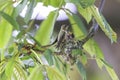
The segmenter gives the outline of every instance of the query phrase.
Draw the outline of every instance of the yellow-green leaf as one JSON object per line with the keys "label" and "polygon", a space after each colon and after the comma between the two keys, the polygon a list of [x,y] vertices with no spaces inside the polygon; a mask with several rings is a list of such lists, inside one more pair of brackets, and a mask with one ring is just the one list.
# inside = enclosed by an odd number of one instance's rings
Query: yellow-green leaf
{"label": "yellow-green leaf", "polygon": [[102,69],[103,65],[103,64],[100,59],[103,59],[104,61],[104,56],[102,51],[98,45],[94,40],[90,39],[91,40],[87,41],[83,47],[84,47],[85,51],[91,55],[91,57],[96,57],[96,62],[99,68]]}
{"label": "yellow-green leaf", "polygon": [[114,70],[114,69],[106,66],[107,71],[112,79],[113,80],[119,80],[119,79]]}
{"label": "yellow-green leaf", "polygon": [[45,6],[52,5],[50,6],[56,7],[60,7],[64,4],[64,0],[55,0],[57,1],[53,0],[44,0],[43,2]]}
{"label": "yellow-green leaf", "polygon": [[50,66],[46,67],[48,76],[50,80],[66,80],[65,76],[63,76],[65,75],[60,73],[62,72],[59,72],[56,68],[52,67],[48,67]]}
{"label": "yellow-green leaf", "polygon": [[116,42],[117,38],[117,35],[116,34],[112,29],[105,19],[99,11],[97,7],[93,6],[91,6],[90,9],[91,12],[97,22],[100,26],[100,27],[109,38],[110,38],[111,42]]}
{"label": "yellow-green leaf", "polygon": [[107,62],[102,59],[101,60],[103,63],[106,69],[110,76],[112,80],[119,80],[119,79],[114,70],[112,66],[107,63]]}
{"label": "yellow-green leaf", "polygon": [[90,11],[89,7],[85,8],[83,8],[80,6],[78,6],[78,11],[82,16],[83,17],[84,17],[88,24],[91,20],[92,18],[92,15]]}
{"label": "yellow-green leaf", "polygon": [[102,69],[104,65],[102,61],[98,58],[97,57],[96,62],[97,64],[100,69]]}
{"label": "yellow-green leaf", "polygon": [[[71,0],[69,1],[75,4],[83,7],[84,8],[86,8],[94,4],[95,0]],[[67,2],[68,2],[68,1],[67,0]]]}
{"label": "yellow-green leaf", "polygon": [[94,4],[95,0],[78,0],[80,1],[80,5],[84,8],[85,8]]}
{"label": "yellow-green leaf", "polygon": [[5,68],[5,72],[7,77],[8,77],[10,80],[13,73],[14,66],[15,64],[14,59],[9,59],[9,60]]}
{"label": "yellow-green leaf", "polygon": [[81,61],[84,66],[87,62],[87,57],[83,52],[82,55],[80,58]]}
{"label": "yellow-green leaf", "polygon": [[26,80],[27,78],[25,71],[23,68],[22,64],[21,66],[19,62],[15,62],[14,69],[14,74],[17,78],[17,80]]}
{"label": "yellow-green leaf", "polygon": [[33,70],[30,75],[27,79],[28,80],[45,80],[43,73],[43,71],[42,66],[36,66]]}
{"label": "yellow-green leaf", "polygon": [[[7,61],[5,60],[1,60],[0,65],[0,74],[2,74],[4,72]],[[0,59],[1,59],[1,58],[0,57]]]}
{"label": "yellow-green leaf", "polygon": [[89,40],[89,41],[85,43],[84,48],[91,56],[95,56],[99,58],[104,59],[103,52],[102,51],[96,42],[92,39]]}
{"label": "yellow-green leaf", "polygon": [[13,1],[11,0],[0,0],[0,10],[2,10],[9,7],[13,4]]}
{"label": "yellow-green leaf", "polygon": [[10,24],[5,20],[4,19],[0,21],[0,48],[5,48],[8,43],[8,42],[11,37],[12,32],[12,28],[11,24]]}
{"label": "yellow-green leaf", "polygon": [[58,15],[58,11],[52,11],[48,16],[48,18],[47,19],[43,21],[38,30],[35,36],[35,39],[42,45],[46,45],[50,43],[50,39],[53,31],[54,25]]}
{"label": "yellow-green leaf", "polygon": [[80,18],[80,17],[75,14],[69,15],[71,14],[67,14],[69,18],[70,22],[72,25],[73,32],[76,38],[79,38],[85,36],[87,32],[86,31],[85,27]]}

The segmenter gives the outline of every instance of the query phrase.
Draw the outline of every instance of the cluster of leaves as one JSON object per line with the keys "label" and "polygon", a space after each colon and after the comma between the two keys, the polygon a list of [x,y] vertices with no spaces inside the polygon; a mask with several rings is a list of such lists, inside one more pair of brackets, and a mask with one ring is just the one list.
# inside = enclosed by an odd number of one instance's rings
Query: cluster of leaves
{"label": "cluster of leaves", "polygon": [[[60,55],[55,51],[57,50],[55,46],[46,47],[42,47],[42,46],[49,45],[51,41],[52,34],[54,31],[54,25],[59,14],[59,10],[63,9],[67,15],[71,24],[75,24],[71,26],[74,34],[76,38],[87,35],[87,32],[83,23],[78,15],[70,12],[70,11],[61,7],[63,6],[67,3],[72,3],[76,6],[78,11],[86,21],[89,24],[93,17],[99,25],[100,27],[106,35],[110,38],[111,42],[116,42],[116,34],[112,29],[98,9],[94,4],[95,0],[43,0],[15,0],[14,2],[11,0],[0,0],[0,76],[1,80],[7,80],[11,79],[16,80],[47,80],[45,79],[54,80],[67,80],[69,79],[68,72],[70,68],[71,64],[64,59],[64,55]],[[93,39],[88,40],[83,47],[87,54],[91,56],[92,59],[93,57],[101,70],[104,66],[113,80],[118,80],[118,78],[112,67],[108,65],[104,58],[103,54],[101,50],[97,44]],[[31,32],[32,28],[35,26],[31,25],[34,21],[30,21],[33,10],[35,6],[38,2],[43,2],[44,6],[46,6],[50,5],[57,8],[57,9],[53,11],[48,15],[47,19],[42,22],[38,30],[36,31],[34,36],[30,35],[34,33]],[[78,49],[72,51],[72,54],[76,56],[77,54],[77,59],[74,65],[76,65],[80,73],[83,80],[87,80],[86,73],[84,66],[87,62],[87,57],[83,52],[83,51]],[[25,26],[28,26],[26,27],[20,25],[22,24],[17,24],[20,22],[17,19],[20,13],[24,8],[27,4],[28,8],[25,16],[23,20],[25,22]],[[17,36],[13,36],[12,34],[15,30],[16,31],[18,32]],[[19,3],[16,7],[12,7],[15,2]],[[35,43],[29,43],[29,41],[33,41]],[[81,38],[77,39],[81,41]]]}

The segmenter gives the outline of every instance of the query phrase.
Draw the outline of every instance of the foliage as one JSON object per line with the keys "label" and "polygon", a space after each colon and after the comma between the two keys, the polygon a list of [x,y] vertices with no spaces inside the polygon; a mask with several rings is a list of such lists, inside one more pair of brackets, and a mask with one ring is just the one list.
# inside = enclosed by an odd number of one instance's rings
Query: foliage
{"label": "foliage", "polygon": [[[79,71],[82,78],[82,80],[87,80],[85,68],[88,59],[87,55],[88,55],[92,58],[94,58],[99,68],[101,69],[105,67],[110,76],[112,80],[119,80],[115,72],[111,66],[107,63],[101,50],[98,45],[92,38],[93,34],[87,32],[85,28],[84,24],[78,14],[73,13],[67,9],[63,8],[62,6],[63,6],[67,3],[73,3],[77,8],[79,14],[85,19],[88,24],[94,19],[96,20],[100,27],[107,36],[111,41],[112,42],[116,42],[117,37],[115,33],[107,22],[102,14],[99,10],[94,4],[96,0],[41,0],[13,0],[15,1],[9,0],[0,0],[0,74],[1,78],[0,80],[48,80],[46,79],[53,80],[69,80],[68,73],[69,69],[70,71],[70,66],[75,65],[77,66],[78,70]],[[50,5],[57,8],[57,9],[53,11],[48,15],[47,19],[44,20],[40,26],[36,31],[34,30],[33,26],[34,20],[30,20],[33,12],[33,8],[35,7],[38,2],[43,2],[44,6],[46,6]],[[60,10],[63,10],[67,15],[69,19],[71,26],[68,25],[67,27],[63,24],[59,33],[56,40],[51,39],[53,38],[51,37],[56,37],[57,36],[53,36],[54,30],[54,26],[58,16]],[[23,18],[24,25],[28,25],[25,27],[21,24],[20,24],[18,20],[20,13],[24,8],[27,4],[28,8],[24,20]],[[15,7],[12,6],[16,2],[20,3]],[[18,33],[15,37],[13,34],[16,30]],[[90,32],[95,32],[91,30],[96,26],[92,26]],[[72,31],[69,30],[69,27],[71,27]],[[35,35],[32,31],[32,30],[36,32],[35,33]],[[51,45],[51,40],[53,40],[53,42]],[[74,35],[75,37],[72,36]]]}

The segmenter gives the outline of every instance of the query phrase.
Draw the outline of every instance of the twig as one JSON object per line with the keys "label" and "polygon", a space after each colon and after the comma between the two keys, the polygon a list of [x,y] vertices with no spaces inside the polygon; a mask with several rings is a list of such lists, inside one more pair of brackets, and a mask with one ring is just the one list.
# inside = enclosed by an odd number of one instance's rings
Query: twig
{"label": "twig", "polygon": [[99,11],[102,12],[105,2],[105,0],[101,0],[100,6],[99,7]]}

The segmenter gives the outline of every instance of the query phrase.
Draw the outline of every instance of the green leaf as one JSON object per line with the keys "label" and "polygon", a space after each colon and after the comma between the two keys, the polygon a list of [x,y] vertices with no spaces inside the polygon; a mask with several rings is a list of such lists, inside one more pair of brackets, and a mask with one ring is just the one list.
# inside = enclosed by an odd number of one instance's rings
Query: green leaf
{"label": "green leaf", "polygon": [[23,68],[22,64],[21,66],[19,62],[15,62],[15,63],[14,67],[15,65],[14,70],[14,74],[17,78],[17,80],[26,80],[27,78],[27,76],[24,69]]}
{"label": "green leaf", "polygon": [[84,66],[87,62],[87,57],[85,53],[82,53],[81,58],[80,56],[80,60]]}
{"label": "green leaf", "polygon": [[83,62],[81,63],[85,65],[87,63],[87,59],[86,55],[82,50],[78,49],[73,49],[72,51],[72,55],[76,57],[79,56],[80,56],[80,61]]}
{"label": "green leaf", "polygon": [[104,59],[104,56],[102,51],[98,45],[94,40],[91,39],[87,42],[86,42],[84,46],[83,46],[86,51],[92,56],[96,56],[97,58]]}
{"label": "green leaf", "polygon": [[55,0],[50,0],[50,4],[55,7],[61,7],[63,5],[64,1],[65,0],[59,0],[53,1]]}
{"label": "green leaf", "polygon": [[96,62],[97,64],[100,69],[102,69],[104,65],[102,61],[98,58],[97,57]]}
{"label": "green leaf", "polygon": [[11,37],[12,31],[12,27],[9,23],[4,20],[3,19],[0,23],[0,48],[5,48],[8,42]]}
{"label": "green leaf", "polygon": [[84,8],[86,8],[94,4],[95,0],[70,0],[71,2],[75,4],[80,6],[80,5]]}
{"label": "green leaf", "polygon": [[65,63],[63,58],[59,56],[54,56],[54,62],[57,70],[58,69],[61,73],[62,74],[66,75],[68,71],[68,69],[70,66]]}
{"label": "green leaf", "polygon": [[91,55],[91,57],[95,57],[94,56],[97,58],[96,61],[99,68],[102,69],[103,65],[100,59],[103,59],[104,61],[104,56],[102,51],[98,45],[94,40],[90,39],[91,40],[87,41],[83,47],[84,47],[85,51]]}
{"label": "green leaf", "polygon": [[65,76],[62,74],[61,75],[61,71],[60,73],[55,67],[48,67],[50,66],[46,67],[47,73],[50,80],[66,80]]}
{"label": "green leaf", "polygon": [[14,59],[9,59],[9,60],[5,68],[6,68],[5,71],[5,73],[9,80],[10,78],[11,80],[11,77],[13,73],[14,66],[15,64]]}
{"label": "green leaf", "polygon": [[49,64],[49,65],[53,65],[54,63],[53,62],[53,58],[54,58],[52,54],[52,51],[48,49],[48,51],[47,49],[44,53],[44,56]]}
{"label": "green leaf", "polygon": [[77,68],[80,73],[83,80],[87,80],[86,72],[83,65],[80,61],[77,61],[76,66],[77,64]]}
{"label": "green leaf", "polygon": [[31,18],[33,11],[34,8],[36,4],[36,2],[37,1],[33,0],[29,3],[31,4],[28,4],[28,6],[26,14],[24,19],[27,24],[28,22]]}
{"label": "green leaf", "polygon": [[103,63],[107,71],[112,79],[113,80],[119,80],[119,79],[114,70],[112,66],[107,63],[107,62],[102,59],[101,60]]}
{"label": "green leaf", "polygon": [[78,49],[73,49],[72,52],[73,55],[82,55],[82,50]]}
{"label": "green leaf", "polygon": [[61,64],[57,56],[54,56],[54,60],[56,67],[59,71],[61,71],[60,66]]}
{"label": "green leaf", "polygon": [[56,7],[60,7],[64,4],[64,0],[55,0],[57,1],[51,0],[44,0],[43,2],[45,6],[52,5],[50,6]]}
{"label": "green leaf", "polygon": [[1,74],[0,75],[0,80],[8,80],[7,75],[6,77],[5,73]]}
{"label": "green leaf", "polygon": [[39,66],[36,66],[33,70],[30,75],[27,79],[28,80],[45,80],[43,73],[43,67]]}
{"label": "green leaf", "polygon": [[105,19],[102,15],[103,14],[99,14],[101,13],[99,12],[97,7],[93,6],[91,6],[90,9],[91,12],[94,17],[99,25],[100,25],[100,27],[109,38],[110,38],[111,42],[116,42],[117,38],[116,34],[112,29]]}
{"label": "green leaf", "polygon": [[82,16],[83,17],[84,17],[88,24],[90,22],[92,18],[92,15],[90,11],[89,7],[85,8],[80,7],[82,6],[76,6],[78,7],[78,11]]}
{"label": "green leaf", "polygon": [[86,31],[85,27],[79,16],[75,14],[70,15],[69,13],[67,14],[69,18],[71,24],[74,24],[72,26],[73,32],[76,38],[85,36],[87,32]]}
{"label": "green leaf", "polygon": [[95,0],[79,0],[82,7],[85,8],[94,4]]}
{"label": "green leaf", "polygon": [[33,53],[32,56],[33,57],[38,60],[41,64],[44,64],[41,60],[39,56],[35,51],[31,49],[32,53]]}
{"label": "green leaf", "polygon": [[44,6],[48,6],[50,4],[50,0],[45,0],[43,1],[44,5]]}
{"label": "green leaf", "polygon": [[10,7],[13,3],[13,1],[12,0],[0,0],[0,10],[2,10],[8,8],[9,5]]}
{"label": "green leaf", "polygon": [[28,0],[22,0],[14,9],[13,13],[12,14],[13,17],[15,18],[20,14],[27,4]]}
{"label": "green leaf", "polygon": [[48,16],[48,18],[42,22],[42,23],[35,36],[35,39],[42,45],[46,45],[50,43],[50,39],[53,31],[54,25],[58,15],[58,11],[52,11]]}
{"label": "green leaf", "polygon": [[114,70],[114,69],[106,66],[107,71],[112,79],[113,80],[119,80],[119,79]]}
{"label": "green leaf", "polygon": [[4,12],[0,11],[0,15],[7,21],[15,28],[13,29],[17,29],[18,31],[19,27],[19,26],[15,19],[14,19],[10,16]]}
{"label": "green leaf", "polygon": [[4,72],[7,61],[6,60],[2,60],[0,63],[0,74],[2,74]]}

